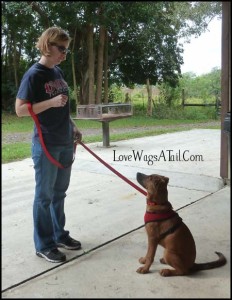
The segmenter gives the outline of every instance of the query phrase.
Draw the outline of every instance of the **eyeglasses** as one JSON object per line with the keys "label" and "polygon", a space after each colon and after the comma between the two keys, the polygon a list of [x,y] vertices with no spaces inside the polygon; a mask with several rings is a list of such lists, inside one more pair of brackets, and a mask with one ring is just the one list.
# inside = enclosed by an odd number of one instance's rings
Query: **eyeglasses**
{"label": "eyeglasses", "polygon": [[51,43],[52,46],[56,46],[60,53],[61,51],[62,54],[66,54],[70,52],[70,50],[69,49],[64,47],[65,46],[60,46],[54,43]]}

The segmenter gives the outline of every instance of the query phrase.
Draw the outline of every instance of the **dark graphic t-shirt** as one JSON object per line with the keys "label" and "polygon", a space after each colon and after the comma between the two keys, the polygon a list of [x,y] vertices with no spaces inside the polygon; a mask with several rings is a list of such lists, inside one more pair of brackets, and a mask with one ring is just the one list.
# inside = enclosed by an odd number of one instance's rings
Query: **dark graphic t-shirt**
{"label": "dark graphic t-shirt", "polygon": [[[39,63],[36,63],[24,74],[17,94],[17,98],[31,102],[32,104],[48,100],[60,94],[64,94],[68,96],[68,86],[63,77],[63,73],[59,67],[48,68]],[[70,120],[70,107],[69,100],[64,107],[60,107],[50,108],[38,114],[37,113],[43,135],[44,141],[46,145],[66,145],[72,142],[72,124]],[[38,139],[38,133],[36,128],[34,125],[34,138]]]}

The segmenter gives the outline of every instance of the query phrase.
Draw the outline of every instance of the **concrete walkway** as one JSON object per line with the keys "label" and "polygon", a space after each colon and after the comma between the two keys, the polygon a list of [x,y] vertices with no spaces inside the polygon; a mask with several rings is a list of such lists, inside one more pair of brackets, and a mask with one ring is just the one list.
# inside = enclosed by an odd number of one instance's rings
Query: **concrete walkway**
{"label": "concrete walkway", "polygon": [[181,132],[112,143],[110,148],[103,148],[101,142],[87,145],[100,157],[136,184],[136,172],[149,174],[156,173],[169,177],[169,200],[191,230],[197,246],[197,262],[211,261],[217,258],[215,251],[223,252],[229,262],[223,267],[198,273],[190,276],[165,278],[161,277],[158,272],[162,267],[159,262],[163,249],[158,247],[154,264],[151,268],[151,273],[144,275],[137,274],[135,270],[139,267],[138,259],[146,253],[147,239],[143,223],[143,217],[145,210],[145,197],[119,178],[94,158],[82,146],[78,146],[65,206],[66,218],[66,229],[70,230],[71,236],[82,241],[83,249],[78,251],[63,250],[69,260],[63,264],[52,264],[36,256],[33,243],[32,211],[34,188],[34,173],[32,159],[2,165],[2,298],[230,298],[230,187],[224,185],[219,175],[220,155],[220,130],[192,130]]}

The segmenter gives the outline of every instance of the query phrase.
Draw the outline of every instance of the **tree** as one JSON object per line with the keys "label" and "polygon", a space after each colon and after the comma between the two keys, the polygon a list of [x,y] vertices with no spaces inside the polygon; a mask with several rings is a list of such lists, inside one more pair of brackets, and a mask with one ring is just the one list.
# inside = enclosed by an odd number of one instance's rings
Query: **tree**
{"label": "tree", "polygon": [[169,16],[178,32],[178,39],[182,38],[185,42],[189,42],[191,37],[193,36],[197,37],[207,30],[208,25],[212,19],[216,17],[221,18],[222,12],[222,5],[221,1],[172,1],[172,9],[168,12]]}
{"label": "tree", "polygon": [[[4,98],[7,99],[11,84],[15,91],[22,75],[27,68],[38,59],[39,52],[33,47],[36,38],[40,35],[43,30],[49,26],[59,26],[66,29],[73,38],[72,53],[62,65],[66,75],[69,85],[76,89],[77,84],[79,92],[78,99],[80,104],[91,103],[99,103],[108,99],[108,86],[115,82],[129,86],[136,84],[144,84],[148,82],[153,85],[164,81],[174,87],[178,84],[180,73],[180,66],[183,62],[181,54],[183,50],[178,37],[202,32],[205,28],[205,22],[200,21],[219,13],[218,7],[212,2],[199,4],[195,2],[107,2],[103,1],[97,2],[72,1],[54,2],[39,1],[27,2],[12,2],[2,1],[3,20],[2,29],[3,35],[2,58],[5,75],[3,71],[3,83],[5,87]],[[193,27],[189,21],[195,22]]]}
{"label": "tree", "polygon": [[213,68],[210,73],[198,76],[191,72],[184,73],[182,77],[179,82],[178,86],[174,88],[168,84],[164,83],[159,86],[160,96],[166,105],[170,106],[176,104],[180,105],[180,100],[182,97],[183,90],[184,92],[184,99],[191,98],[201,99],[203,103],[212,103],[213,98],[217,104],[219,100],[221,93],[221,70],[217,68]]}
{"label": "tree", "polygon": [[[16,2],[2,2],[2,47],[1,51],[2,69],[2,109],[10,109],[15,99],[15,95],[21,78],[24,72],[29,66],[31,62],[37,57],[36,51],[32,45],[34,44],[32,37],[37,36],[38,20],[34,20],[34,17],[30,14],[31,10],[28,6],[26,11]],[[24,17],[24,13],[28,14],[27,18]]]}

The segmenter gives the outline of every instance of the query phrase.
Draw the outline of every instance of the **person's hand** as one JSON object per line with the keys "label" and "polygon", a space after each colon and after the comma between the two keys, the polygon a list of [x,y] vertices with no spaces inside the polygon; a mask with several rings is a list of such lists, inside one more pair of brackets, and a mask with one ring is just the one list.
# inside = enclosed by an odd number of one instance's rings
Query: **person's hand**
{"label": "person's hand", "polygon": [[52,107],[64,107],[66,104],[68,100],[68,96],[63,94],[59,94],[61,95],[58,95],[50,100],[52,105]]}
{"label": "person's hand", "polygon": [[82,138],[82,133],[78,130],[76,126],[74,126],[73,129],[73,134],[74,142],[78,142],[77,143],[81,142]]}

